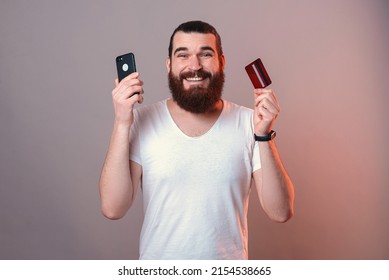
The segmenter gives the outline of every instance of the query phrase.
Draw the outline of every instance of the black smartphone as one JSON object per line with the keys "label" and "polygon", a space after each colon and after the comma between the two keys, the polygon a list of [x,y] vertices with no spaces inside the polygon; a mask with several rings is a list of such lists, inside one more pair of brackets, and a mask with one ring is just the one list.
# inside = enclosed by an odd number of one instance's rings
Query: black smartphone
{"label": "black smartphone", "polygon": [[135,57],[133,53],[126,53],[128,54],[121,55],[116,57],[116,63],[118,78],[119,82],[124,78],[130,74],[137,71],[136,70]]}
{"label": "black smartphone", "polygon": [[260,58],[259,58],[254,61],[246,66],[245,69],[255,89],[256,88],[264,88],[271,84],[272,82]]}

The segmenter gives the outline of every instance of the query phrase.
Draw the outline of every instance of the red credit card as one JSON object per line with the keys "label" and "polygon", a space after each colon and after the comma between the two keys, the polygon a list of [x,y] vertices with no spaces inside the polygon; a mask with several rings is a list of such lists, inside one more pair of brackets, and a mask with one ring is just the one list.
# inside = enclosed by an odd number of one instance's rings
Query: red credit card
{"label": "red credit card", "polygon": [[261,59],[258,58],[253,62],[246,66],[245,69],[249,77],[253,84],[254,88],[264,88],[272,83],[272,82],[261,60]]}

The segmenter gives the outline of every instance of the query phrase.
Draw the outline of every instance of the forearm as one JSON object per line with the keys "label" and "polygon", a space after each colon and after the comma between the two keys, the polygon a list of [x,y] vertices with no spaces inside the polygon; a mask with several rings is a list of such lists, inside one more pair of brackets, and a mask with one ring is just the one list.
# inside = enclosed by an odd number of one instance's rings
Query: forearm
{"label": "forearm", "polygon": [[276,146],[274,140],[272,141],[264,142],[260,142],[260,155],[262,168],[257,172],[261,172],[261,176],[256,176],[260,178],[256,182],[261,203],[265,211],[271,219],[280,222],[284,222],[292,217],[294,209],[294,188],[290,178],[282,163]]}
{"label": "forearm", "polygon": [[102,170],[99,184],[101,200],[101,208],[104,215],[111,219],[117,219],[122,217],[130,207],[135,195],[135,191],[132,185],[130,169],[129,150],[129,126],[122,125],[115,123],[112,134],[106,158]]}

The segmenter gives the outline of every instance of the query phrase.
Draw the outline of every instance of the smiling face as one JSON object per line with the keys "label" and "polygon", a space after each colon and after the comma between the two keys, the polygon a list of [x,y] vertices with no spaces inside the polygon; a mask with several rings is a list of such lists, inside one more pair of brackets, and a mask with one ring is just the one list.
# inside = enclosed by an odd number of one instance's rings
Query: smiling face
{"label": "smiling face", "polygon": [[167,59],[166,65],[169,73],[169,86],[172,92],[173,98],[179,106],[188,111],[196,113],[203,113],[213,108],[220,99],[224,82],[224,55],[217,54],[216,42],[216,38],[213,34],[209,33],[204,34],[195,32],[187,33],[179,31],[174,36],[171,57]]}

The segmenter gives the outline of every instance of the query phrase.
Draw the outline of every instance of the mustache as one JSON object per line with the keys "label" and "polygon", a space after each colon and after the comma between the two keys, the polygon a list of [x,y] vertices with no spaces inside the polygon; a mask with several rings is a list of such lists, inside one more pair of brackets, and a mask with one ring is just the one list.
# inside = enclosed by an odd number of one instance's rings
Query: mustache
{"label": "mustache", "polygon": [[200,71],[190,71],[184,72],[179,75],[179,77],[181,81],[188,78],[192,78],[197,77],[205,79],[206,78],[211,78],[212,76],[212,74],[210,72],[202,70],[198,70]]}

